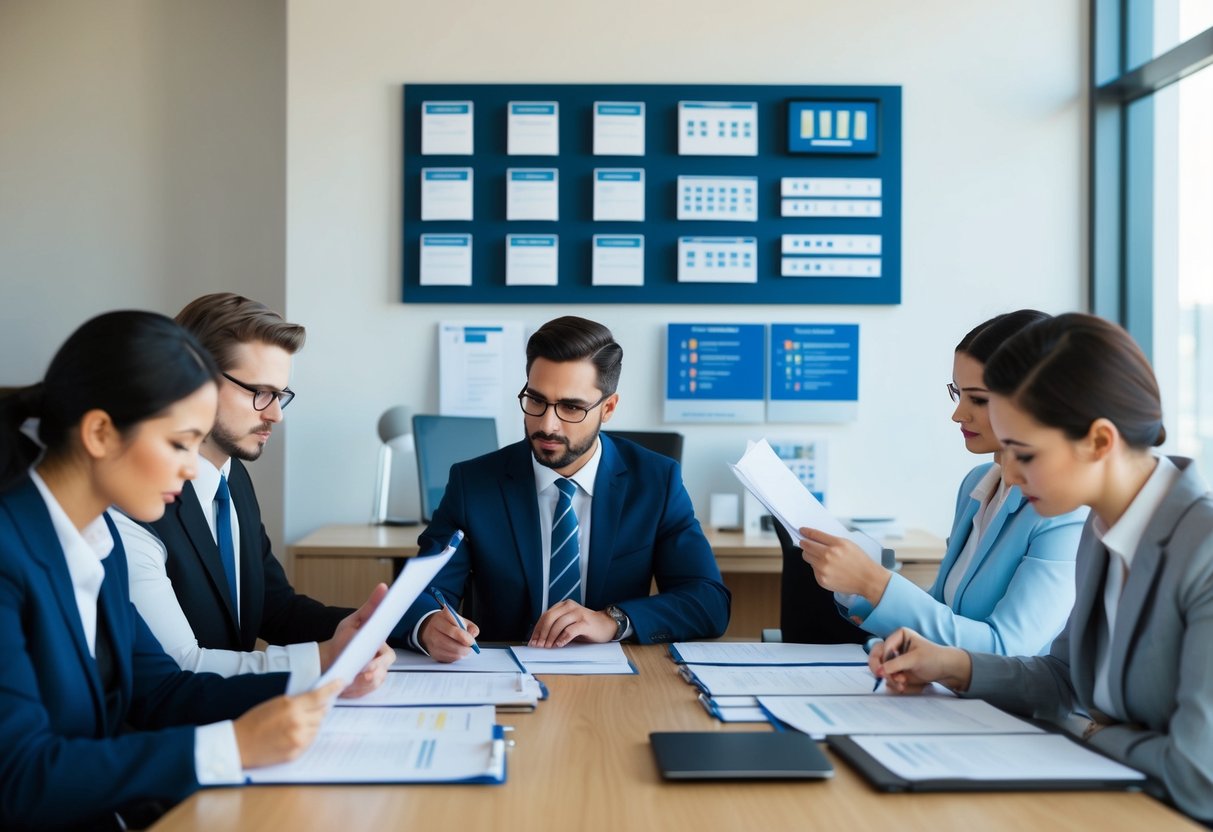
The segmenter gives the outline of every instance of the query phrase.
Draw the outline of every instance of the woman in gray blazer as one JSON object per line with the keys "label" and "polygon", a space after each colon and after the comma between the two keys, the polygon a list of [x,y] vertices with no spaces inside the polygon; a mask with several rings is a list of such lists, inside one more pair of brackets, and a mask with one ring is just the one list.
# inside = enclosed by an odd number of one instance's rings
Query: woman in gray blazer
{"label": "woman in gray blazer", "polygon": [[1196,819],[1213,822],[1213,663],[1208,656],[1213,637],[1213,497],[1190,459],[1160,456],[1151,449],[1165,440],[1158,387],[1146,358],[1123,329],[1090,315],[1069,314],[1037,323],[1006,343],[985,366],[985,383],[991,391],[991,423],[1003,446],[1006,471],[1042,516],[1053,516],[1086,504],[1092,509],[1078,548],[1076,602],[1066,627],[1045,656],[1010,658],[939,646],[907,628],[893,633],[871,652],[870,667],[895,692],[915,691],[933,680],[1016,713],[1064,723],[1097,749],[1148,775],[1156,792]]}

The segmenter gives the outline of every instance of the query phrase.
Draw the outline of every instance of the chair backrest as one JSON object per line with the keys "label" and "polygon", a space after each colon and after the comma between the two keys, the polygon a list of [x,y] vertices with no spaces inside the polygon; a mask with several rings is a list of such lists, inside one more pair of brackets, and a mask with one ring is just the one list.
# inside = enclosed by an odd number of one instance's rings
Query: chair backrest
{"label": "chair backrest", "polygon": [[606,432],[609,436],[627,439],[647,449],[671,458],[680,463],[682,457],[684,438],[680,432],[650,431],[620,431],[612,430]]}
{"label": "chair backrest", "polygon": [[817,583],[813,569],[802,557],[802,550],[793,541],[781,524],[776,521],[775,528],[782,551],[780,626],[783,641],[803,643],[863,643],[872,635],[840,615],[832,592],[823,588]]}
{"label": "chair backrest", "polygon": [[494,451],[498,448],[496,422],[492,417],[460,417],[417,414],[413,416],[413,430],[420,485],[420,499],[423,521],[429,522],[444,493],[452,465]]}

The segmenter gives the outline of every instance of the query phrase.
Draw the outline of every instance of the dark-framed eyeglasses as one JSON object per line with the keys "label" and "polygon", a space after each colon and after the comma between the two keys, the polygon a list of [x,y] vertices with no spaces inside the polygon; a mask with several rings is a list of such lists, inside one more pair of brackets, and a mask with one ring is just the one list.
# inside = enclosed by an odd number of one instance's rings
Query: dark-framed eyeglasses
{"label": "dark-framed eyeglasses", "polygon": [[950,397],[954,402],[959,403],[961,396],[961,391],[954,382],[950,382],[946,385]]}
{"label": "dark-framed eyeglasses", "polygon": [[265,411],[275,399],[278,401],[280,409],[285,409],[295,397],[296,393],[288,388],[281,390],[270,388],[252,386],[237,379],[225,372],[220,374],[230,382],[253,394],[253,406],[256,411]]}
{"label": "dark-framed eyeglasses", "polygon": [[521,409],[527,415],[534,417],[541,417],[545,415],[549,407],[553,407],[558,420],[567,423],[580,423],[586,419],[590,411],[602,404],[609,395],[605,395],[591,405],[585,406],[562,401],[558,402],[549,402],[530,393],[524,388],[518,395]]}

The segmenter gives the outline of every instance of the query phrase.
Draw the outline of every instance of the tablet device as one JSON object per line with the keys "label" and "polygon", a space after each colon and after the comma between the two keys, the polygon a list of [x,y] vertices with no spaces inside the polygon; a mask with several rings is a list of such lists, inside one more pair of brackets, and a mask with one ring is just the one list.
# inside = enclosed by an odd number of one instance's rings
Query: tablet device
{"label": "tablet device", "polygon": [[832,777],[835,770],[815,741],[800,732],[654,732],[649,735],[658,767],[664,778],[672,780],[723,779],[818,779]]}

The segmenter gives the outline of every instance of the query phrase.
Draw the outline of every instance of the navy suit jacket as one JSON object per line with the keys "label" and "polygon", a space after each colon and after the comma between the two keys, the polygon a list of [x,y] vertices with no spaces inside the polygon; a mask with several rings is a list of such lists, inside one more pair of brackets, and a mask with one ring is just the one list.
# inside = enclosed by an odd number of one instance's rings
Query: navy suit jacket
{"label": "navy suit jacket", "polygon": [[273,551],[262,522],[256,494],[246,468],[237,460],[233,460],[229,478],[232,506],[239,520],[240,548],[240,617],[235,614],[219,551],[190,482],[185,483],[182,493],[159,520],[146,526],[163,541],[167,550],[166,570],[179,603],[201,647],[242,652],[253,651],[258,638],[277,645],[326,640],[331,638],[338,623],[354,610],[327,606],[294,591]]}
{"label": "navy suit jacket", "polygon": [[[603,447],[594,489],[585,606],[596,611],[617,604],[628,616],[640,643],[664,642],[721,636],[729,621],[730,594],[723,584],[715,557],[695,517],[676,462],[623,439],[600,436]],[[484,641],[525,641],[542,612],[543,570],[536,489],[529,443],[523,441],[481,457],[454,465],[442,501],[418,543],[425,554],[443,549],[457,528],[467,534],[458,551],[433,582],[456,605],[470,576],[475,595],[475,619]],[[408,634],[423,615],[439,607],[427,593],[410,608],[396,632]],[[659,594],[648,594],[655,578]]]}
{"label": "navy suit jacket", "polygon": [[109,629],[118,684],[119,720],[109,713],[97,664],[88,649],[64,553],[43,500],[32,480],[27,478],[0,496],[0,829],[47,829],[100,824],[124,806],[145,800],[178,801],[196,789],[193,726],[234,718],[255,704],[285,691],[287,674],[248,675],[231,679],[184,672],[167,656],[130,603],[126,559],[118,533],[107,517],[116,546],[103,562],[105,573],[97,606]]}

